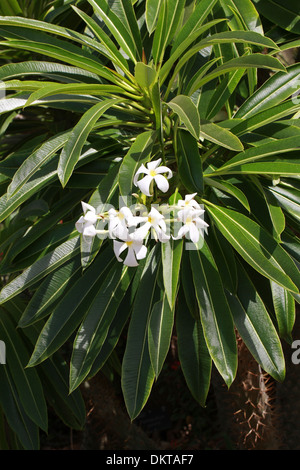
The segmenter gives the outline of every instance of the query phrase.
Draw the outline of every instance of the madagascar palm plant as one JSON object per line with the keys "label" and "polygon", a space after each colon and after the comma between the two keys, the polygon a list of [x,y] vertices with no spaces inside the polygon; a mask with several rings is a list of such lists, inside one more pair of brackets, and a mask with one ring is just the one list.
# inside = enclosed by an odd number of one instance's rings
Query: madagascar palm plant
{"label": "madagascar palm plant", "polygon": [[[33,374],[71,342],[69,391],[75,393],[81,383],[106,366],[114,367],[120,359],[121,386],[130,419],[138,417],[165,362],[174,328],[178,338],[178,351],[182,370],[192,395],[202,406],[206,402],[213,364],[228,387],[234,382],[237,366],[237,332],[261,367],[276,380],[283,381],[286,372],[281,341],[291,342],[295,315],[295,301],[299,301],[299,167],[298,150],[300,144],[298,92],[300,64],[285,67],[279,59],[281,51],[296,46],[295,41],[279,44],[265,34],[254,2],[237,0],[165,1],[88,0],[92,14],[71,5],[80,19],[80,31],[45,21],[8,15],[0,18],[1,47],[30,52],[35,59],[7,63],[0,68],[1,87],[7,95],[0,102],[2,116],[1,187],[0,212],[2,224],[1,238],[3,287],[0,294],[1,307],[7,314],[1,316],[0,336],[9,341],[11,309],[18,301],[23,305],[13,317],[14,328],[18,325],[20,353],[26,332],[38,332],[29,346],[30,358],[22,358],[22,371]],[[7,389],[17,387],[19,374],[9,362],[0,372]],[[22,415],[40,425],[24,396]],[[127,342],[122,357],[116,357],[116,347],[123,332]],[[258,78],[262,68],[269,74],[262,84]],[[2,409],[9,414],[3,395],[0,399]]]}

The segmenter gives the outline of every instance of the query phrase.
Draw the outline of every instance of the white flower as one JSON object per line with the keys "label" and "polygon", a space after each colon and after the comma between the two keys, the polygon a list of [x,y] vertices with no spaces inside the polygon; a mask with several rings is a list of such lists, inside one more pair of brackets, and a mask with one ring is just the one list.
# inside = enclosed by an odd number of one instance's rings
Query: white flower
{"label": "white flower", "polygon": [[135,239],[134,236],[129,234],[123,241],[119,241],[115,240],[113,242],[113,246],[114,252],[118,261],[122,262],[123,261],[120,257],[121,253],[128,249],[126,257],[123,263],[130,267],[134,267],[138,266],[137,260],[140,260],[146,257],[147,253],[147,248],[143,244],[143,240]]}
{"label": "white flower", "polygon": [[188,209],[201,209],[199,204],[194,200],[194,197],[198,194],[196,193],[192,193],[194,194],[190,194],[186,195],[184,200],[179,200],[177,204],[177,205],[179,208]]}
{"label": "white flower", "polygon": [[162,242],[166,242],[170,237],[166,234],[167,229],[164,217],[158,210],[152,207],[148,215],[144,217],[139,217],[137,218],[139,222],[144,222],[144,224],[135,231],[134,234],[135,238],[142,240],[146,237],[150,229],[153,229],[158,239]]}
{"label": "white flower", "polygon": [[88,204],[84,202],[81,202],[84,215],[80,217],[76,223],[75,222],[75,226],[78,232],[83,234],[83,236],[91,237],[95,236],[97,232],[95,228],[95,225],[98,220],[98,216],[97,216],[95,208]]}
{"label": "white flower", "polygon": [[[161,159],[147,163],[147,168],[142,164],[136,173],[134,177],[134,185],[140,188],[141,192],[147,196],[151,196],[150,191],[150,185],[152,182],[154,180],[158,187],[162,192],[167,192],[169,188],[169,184],[167,180],[172,177],[172,171],[168,167],[164,166],[159,166],[161,162]],[[138,176],[143,173],[147,175],[138,181]],[[163,176],[162,173],[167,173],[167,177]]]}
{"label": "white flower", "polygon": [[118,211],[114,209],[110,209],[108,212],[109,218],[109,233],[111,238],[118,238],[123,239],[128,236],[128,227],[135,224],[133,215],[129,208],[124,206]]}
{"label": "white flower", "polygon": [[203,238],[203,233],[209,225],[199,216],[203,214],[204,211],[202,209],[198,210],[192,209],[181,210],[178,216],[179,220],[185,224],[179,229],[177,237],[174,237],[174,239],[179,239],[186,235],[187,235],[193,243],[197,244],[201,235]]}

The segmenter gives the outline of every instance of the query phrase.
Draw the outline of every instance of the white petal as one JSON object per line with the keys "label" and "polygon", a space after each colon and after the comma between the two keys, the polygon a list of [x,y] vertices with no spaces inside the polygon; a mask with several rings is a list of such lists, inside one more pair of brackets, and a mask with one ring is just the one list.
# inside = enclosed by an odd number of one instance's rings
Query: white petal
{"label": "white petal", "polygon": [[189,232],[190,238],[193,243],[197,243],[199,241],[199,237],[200,235],[198,230],[194,224],[190,224],[190,228]]}
{"label": "white petal", "polygon": [[115,209],[111,208],[112,209],[109,209],[108,213],[110,218],[116,217],[117,215],[117,211]]}
{"label": "white petal", "polygon": [[147,166],[148,170],[153,170],[157,168],[161,162],[161,157],[160,159],[147,163]]}
{"label": "white petal", "polygon": [[146,223],[137,229],[135,231],[132,235],[132,238],[135,240],[143,240],[147,235],[151,226],[152,225],[148,222],[146,222]]}
{"label": "white petal", "polygon": [[163,192],[167,192],[169,188],[169,184],[167,180],[164,176],[160,175],[156,175],[154,178],[155,181],[159,189]]}
{"label": "white petal", "polygon": [[127,247],[126,243],[122,242],[121,242],[114,240],[113,243],[113,248],[115,255],[117,259],[117,260],[121,262],[123,260],[120,257],[120,255]]}
{"label": "white petal", "polygon": [[136,187],[137,185],[137,183],[139,174],[143,173],[145,174],[149,174],[149,170],[142,164],[140,168],[139,168],[135,174],[133,182]]}
{"label": "white petal", "polygon": [[158,174],[164,173],[168,173],[167,178],[170,179],[173,175],[172,171],[167,167],[165,166],[160,166],[160,167],[156,169],[156,173],[160,173]]}
{"label": "white petal", "polygon": [[133,248],[130,246],[128,250],[127,256],[126,257],[124,261],[124,265],[126,265],[130,267],[134,267],[138,266]]}
{"label": "white petal", "polygon": [[90,224],[94,224],[96,223],[98,219],[95,213],[91,211],[87,211],[85,215],[84,216],[85,221]]}
{"label": "white petal", "polygon": [[95,208],[88,204],[82,201],[81,203],[84,214],[86,214],[87,211],[90,211],[94,213],[96,212]]}
{"label": "white petal", "polygon": [[84,225],[85,221],[83,216],[81,216],[75,224],[75,227],[78,232],[81,233],[83,232]]}
{"label": "white petal", "polygon": [[182,238],[185,234],[189,232],[189,227],[187,225],[183,225],[179,230],[176,238],[174,237],[172,238],[177,239],[178,239]]}
{"label": "white petal", "polygon": [[148,216],[150,216],[158,220],[158,221],[162,219],[164,219],[164,217],[156,208],[152,207],[150,211]]}
{"label": "white petal", "polygon": [[82,232],[85,237],[92,237],[96,235],[96,233],[97,233],[95,228],[94,225],[89,225],[84,227],[83,232]]}
{"label": "white petal", "polygon": [[141,192],[147,196],[151,196],[150,192],[149,194],[150,188],[150,184],[153,179],[153,177],[149,175],[148,175],[144,177],[144,178],[137,182],[137,185],[141,191]]}
{"label": "white petal", "polygon": [[189,194],[185,196],[185,201],[192,201],[190,200],[195,198],[194,197],[198,194],[196,193],[192,193],[194,194]]}
{"label": "white petal", "polygon": [[134,245],[133,248],[135,252],[136,256],[137,259],[140,260],[145,258],[147,254],[147,250],[146,246],[142,245],[140,246]]}

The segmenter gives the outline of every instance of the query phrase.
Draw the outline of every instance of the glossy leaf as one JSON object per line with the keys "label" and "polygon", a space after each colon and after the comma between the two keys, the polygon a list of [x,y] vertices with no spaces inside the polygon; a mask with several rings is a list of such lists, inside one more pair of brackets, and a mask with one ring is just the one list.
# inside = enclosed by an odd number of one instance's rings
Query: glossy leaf
{"label": "glossy leaf", "polygon": [[183,249],[183,240],[175,240],[171,238],[170,240],[165,243],[162,243],[161,248],[162,263],[163,275],[163,279],[165,291],[171,310],[173,310],[175,304],[178,288],[179,274],[180,270],[182,253]]}
{"label": "glossy leaf", "polygon": [[[232,313],[236,327],[238,331],[250,352],[263,369],[278,381],[282,381],[285,375],[285,363],[281,344],[275,328],[263,302],[244,270],[239,265],[238,274],[239,284],[237,296],[228,293],[227,297]],[[249,303],[249,294],[251,300]]]}
{"label": "glossy leaf", "polygon": [[161,371],[168,352],[170,347],[171,337],[173,331],[174,321],[174,308],[171,308],[165,292],[164,292],[161,299],[155,303],[152,309],[148,330],[148,338],[149,352],[152,366],[155,372],[155,376],[158,377]]}
{"label": "glossy leaf", "polygon": [[216,144],[228,149],[238,152],[242,151],[244,147],[241,141],[233,134],[228,130],[221,127],[214,123],[209,122],[205,121],[201,121],[201,131],[200,133],[201,137]]}
{"label": "glossy leaf", "polygon": [[101,253],[94,262],[72,286],[71,288],[58,304],[45,324],[37,341],[28,365],[32,367],[44,361],[61,347],[79,325],[83,318],[85,312],[91,305],[95,296],[101,287],[105,270],[109,268],[113,256],[110,250],[106,250]]}
{"label": "glossy leaf", "polygon": [[208,351],[200,319],[199,312],[197,317],[191,313],[188,309],[183,296],[181,296],[176,315],[176,326],[178,346],[178,354],[181,368],[187,384],[194,398],[199,402],[201,406],[205,406],[207,397],[209,390],[212,365],[212,360]]}
{"label": "glossy leaf", "polygon": [[220,231],[242,257],[256,270],[264,276],[272,280],[288,290],[298,293],[300,282],[299,272],[289,256],[287,254],[268,232],[255,222],[242,214],[230,209],[219,206],[209,204],[206,207]]}
{"label": "glossy leaf", "polygon": [[0,292],[0,303],[3,303],[22,292],[27,288],[35,284],[48,274],[56,269],[65,262],[74,257],[79,253],[79,237],[74,237],[74,238],[64,243],[57,248],[40,259],[8,283]]}
{"label": "glossy leaf", "polygon": [[158,262],[156,250],[154,248],[148,256],[146,264],[139,284],[134,303],[128,330],[126,347],[123,358],[121,384],[126,407],[129,415],[132,420],[137,417],[145,405],[151,391],[155,375],[151,362],[148,345],[148,330],[152,309],[155,302],[155,295],[158,272]]}
{"label": "glossy leaf", "polygon": [[161,5],[158,17],[157,24],[153,39],[152,52],[155,65],[161,65],[165,54],[166,48],[172,40],[178,26],[183,9],[184,5],[184,0],[164,0]]}
{"label": "glossy leaf", "polygon": [[210,251],[205,243],[202,249],[190,251],[190,261],[193,274],[194,284],[197,297],[199,304],[200,316],[207,347],[213,361],[228,387],[230,386],[235,377],[237,365],[237,349],[232,317],[225,295],[220,276]]}
{"label": "glossy leaf", "polygon": [[190,97],[183,95],[178,95],[167,103],[168,107],[172,109],[178,116],[180,120],[191,134],[194,138],[198,140],[200,136],[200,117],[196,106],[192,101]]}
{"label": "glossy leaf", "polygon": [[197,192],[202,193],[203,189],[203,176],[202,163],[197,142],[193,136],[188,132],[184,130],[178,130],[177,134],[178,144],[177,154],[179,173],[180,177],[183,183],[187,190],[191,193]]}
{"label": "glossy leaf", "polygon": [[145,17],[147,28],[150,35],[152,34],[156,27],[159,13],[162,5],[163,0],[146,0]]}
{"label": "glossy leaf", "polygon": [[99,14],[102,19],[120,46],[124,51],[134,62],[141,59],[142,53],[142,49],[140,33],[131,2],[127,2],[124,0],[118,0],[112,4],[107,0],[88,0],[94,9],[95,13]]}
{"label": "glossy leaf", "polygon": [[134,270],[120,264],[110,270],[101,287],[95,297],[84,319],[77,332],[74,342],[70,367],[70,390],[73,391],[79,386],[88,374],[107,336],[110,325],[113,320],[119,305],[126,291],[129,287],[134,271]]}
{"label": "glossy leaf", "polygon": [[104,112],[121,101],[121,99],[107,99],[95,105],[84,114],[71,132],[70,136],[61,153],[58,168],[58,175],[63,186],[65,186],[69,179],[77,162],[78,162],[82,149],[89,135],[97,121],[98,121]]}

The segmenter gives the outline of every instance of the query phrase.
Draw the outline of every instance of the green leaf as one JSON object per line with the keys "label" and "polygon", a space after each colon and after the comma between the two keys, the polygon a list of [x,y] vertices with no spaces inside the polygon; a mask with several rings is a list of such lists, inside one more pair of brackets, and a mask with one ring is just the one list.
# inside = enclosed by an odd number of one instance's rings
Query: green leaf
{"label": "green leaf", "polygon": [[231,294],[227,294],[227,299],[229,303],[236,327],[239,333],[250,352],[263,369],[272,376],[276,380],[280,381],[284,380],[285,370],[284,358],[280,341],[275,328],[263,302],[244,270],[238,265],[238,275],[239,283],[237,297]]}
{"label": "green leaf", "polygon": [[164,0],[160,6],[160,9],[156,28],[153,39],[152,51],[154,62],[157,65],[161,66],[165,53],[167,47],[172,40],[177,29],[181,16],[184,6],[184,0]]}
{"label": "green leaf", "polygon": [[271,56],[258,53],[250,54],[232,59],[226,62],[218,67],[213,71],[209,73],[194,84],[193,89],[197,89],[201,87],[205,84],[217,77],[238,68],[246,69],[251,68],[258,69],[260,68],[265,69],[269,69],[277,71],[285,71],[285,68],[278,60]]}
{"label": "green leaf", "polygon": [[[227,161],[212,174],[209,176],[231,172],[235,167],[239,166],[243,166],[249,163],[257,165],[256,160],[260,159],[264,159],[267,157],[277,156],[278,154],[292,152],[298,150],[300,143],[300,137],[296,136],[281,139],[263,144],[258,147],[250,148],[236,155]],[[282,160],[283,170],[284,168],[284,163]],[[274,166],[276,164],[273,158]]]}
{"label": "green leaf", "polygon": [[193,274],[194,284],[197,297],[199,304],[200,316],[207,347],[213,361],[228,387],[230,386],[235,377],[237,365],[237,348],[232,317],[228,305],[225,295],[222,282],[214,260],[208,247],[205,242],[202,249],[190,251],[190,261]]}
{"label": "green leaf", "polygon": [[22,16],[23,14],[23,12],[18,2],[18,0],[3,0],[1,3],[1,8],[0,6],[1,12],[2,14],[6,16],[12,15],[17,16]]}
{"label": "green leaf", "polygon": [[159,14],[160,11],[162,7],[163,0],[146,0],[145,15],[145,17],[147,28],[150,36],[152,34],[156,27]]}
{"label": "green leaf", "polygon": [[95,105],[87,111],[84,114],[71,132],[70,136],[61,153],[58,168],[58,175],[62,185],[65,186],[70,178],[74,168],[79,159],[83,147],[96,122],[99,120],[103,113],[113,106],[122,101],[121,99],[107,99]]}
{"label": "green leaf", "polygon": [[[261,34],[264,33],[260,17],[256,9],[251,0],[221,0],[221,3],[227,16],[231,16],[232,10],[240,20],[245,29],[257,32]],[[230,18],[230,25],[232,29],[239,29],[238,21],[233,18]]]}
{"label": "green leaf", "polygon": [[162,299],[155,303],[152,310],[148,330],[148,338],[149,352],[152,366],[154,370],[156,378],[158,377],[162,369],[166,357],[169,350],[174,321],[174,308],[171,309],[165,291],[162,295]]}
{"label": "green leaf", "polygon": [[34,263],[23,272],[7,284],[0,292],[0,302],[1,304],[14,297],[29,287],[35,284],[48,274],[56,269],[65,262],[79,254],[79,237],[74,237],[74,238],[64,243]]}
{"label": "green leaf", "polygon": [[201,129],[200,136],[205,139],[225,148],[238,152],[242,151],[244,147],[241,141],[232,133],[228,130],[221,127],[214,123],[209,122],[201,120]]}
{"label": "green leaf", "polygon": [[214,205],[210,203],[206,205],[206,209],[212,217],[217,227],[220,231],[240,255],[244,258],[246,262],[261,274],[267,278],[272,280],[288,290],[297,293],[300,285],[300,277],[299,272],[290,257],[285,251],[265,229],[248,217],[233,210]]}
{"label": "green leaf", "polygon": [[118,307],[127,289],[128,289],[134,273],[134,270],[120,264],[118,264],[110,270],[100,289],[94,298],[92,303],[84,319],[77,332],[73,347],[70,368],[70,390],[73,391],[79,386],[89,373],[94,362],[105,341],[110,326],[115,316]]}
{"label": "green leaf", "polygon": [[7,47],[9,42],[9,47],[19,49],[26,50],[40,54],[43,56],[48,56],[76,67],[80,67],[92,73],[102,77],[115,83],[119,82],[117,75],[104,66],[98,61],[96,59],[92,59],[89,55],[85,56],[82,49],[78,48],[74,51],[74,45],[72,49],[67,41],[60,41],[59,45],[57,45],[58,40],[54,42],[52,38],[53,44],[51,44],[35,41],[17,40],[1,41],[0,45]]}
{"label": "green leaf", "polygon": [[51,162],[48,166],[48,164],[37,172],[34,177],[24,184],[20,190],[8,199],[5,193],[0,199],[0,221],[3,221],[5,219],[23,203],[36,193],[42,188],[57,178],[57,170],[56,172],[57,162]]}
{"label": "green leaf", "polygon": [[262,111],[247,119],[237,119],[235,126],[233,119],[231,130],[234,134],[239,136],[250,133],[252,131],[279,120],[287,117],[288,116],[293,115],[299,111],[300,107],[299,103],[294,104],[294,100],[288,100],[284,101],[284,102]]}
{"label": "green leaf", "polygon": [[296,314],[295,309],[295,301],[292,295],[281,286],[271,281],[271,286],[273,302],[275,312],[278,326],[279,333],[280,337],[286,340],[290,345],[292,341],[292,332],[294,327]]}
{"label": "green leaf", "polygon": [[52,313],[53,309],[59,300],[61,300],[68,290],[79,277],[81,273],[81,263],[77,256],[75,259],[71,259],[52,273],[46,277],[36,291],[27,305],[20,319],[18,326],[22,328],[32,324],[37,321]]}
{"label": "green leaf", "polygon": [[178,145],[177,154],[178,163],[179,175],[182,182],[186,188],[190,193],[198,192],[201,194],[203,190],[203,178],[202,163],[197,142],[193,136],[189,132],[182,130],[178,130],[177,135]]}
{"label": "green leaf", "polygon": [[38,171],[44,164],[48,162],[51,157],[55,155],[62,148],[69,138],[70,132],[66,132],[48,140],[44,143],[33,153],[28,157],[15,173],[13,178],[7,190],[8,197],[12,196],[20,190]]}
{"label": "green leaf", "polygon": [[190,46],[199,35],[202,34],[202,26],[204,22],[217,2],[217,0],[203,0],[197,4],[183,27],[179,30],[178,34],[174,40],[171,51],[171,56],[179,48],[183,46],[183,50]]}
{"label": "green leaf", "polygon": [[139,86],[143,88],[149,89],[150,87],[154,82],[156,78],[156,71],[151,66],[147,65],[142,62],[137,62],[135,66],[135,78]]}
{"label": "green leaf", "polygon": [[1,407],[4,413],[9,426],[16,434],[21,444],[25,450],[37,450],[40,448],[39,437],[39,427],[30,419],[25,411],[21,402],[17,391],[10,374],[5,366],[1,366],[0,371],[0,378],[1,382],[0,393],[0,401]]}
{"label": "green leaf", "polygon": [[267,80],[263,84],[260,88],[247,99],[244,102],[237,111],[234,116],[236,118],[241,118],[245,119],[271,107],[281,103],[286,99],[299,90],[300,84],[299,85],[300,67],[299,63],[286,68],[286,72],[278,72],[274,74]]}
{"label": "green leaf", "polygon": [[241,68],[236,69],[231,72],[224,78],[218,86],[216,90],[213,94],[208,105],[208,109],[205,117],[209,120],[214,118],[217,114],[228,101],[234,92],[241,80],[246,70],[247,69]]}
{"label": "green leaf", "polygon": [[16,387],[17,392],[25,411],[32,421],[36,423],[40,428],[47,432],[48,422],[46,403],[44,397],[41,383],[36,370],[29,370],[25,368],[29,355],[25,346],[22,340],[18,334],[8,312],[1,311],[0,320],[0,336],[4,341],[6,346],[7,366],[10,371],[13,381]]}
{"label": "green leaf", "polygon": [[278,176],[295,176],[299,175],[300,171],[300,164],[298,160],[285,160],[275,159],[277,160],[251,163],[247,163],[239,165],[232,166],[225,174],[257,174],[271,176],[269,175]]}
{"label": "green leaf", "polygon": [[125,0],[117,0],[112,3],[107,0],[88,0],[94,9],[95,13],[99,14],[102,19],[120,46],[129,57],[135,62],[142,59],[142,45],[140,33],[134,11],[132,5],[132,3]]}
{"label": "green leaf", "polygon": [[189,312],[183,296],[180,296],[180,300],[178,306],[176,314],[176,325],[178,348],[178,355],[183,374],[190,391],[195,399],[204,407],[205,405],[210,385],[210,381],[212,364],[212,360],[208,351],[200,319],[199,313],[193,315]]}
{"label": "green leaf", "polygon": [[115,258],[109,246],[107,249],[101,252],[88,269],[86,269],[82,275],[72,286],[58,304],[45,324],[35,345],[35,347],[29,362],[27,366],[34,366],[42,362],[49,357],[61,347],[69,338],[86,314],[93,302],[94,297],[101,288],[106,271],[110,266]]}
{"label": "green leaf", "polygon": [[297,4],[294,9],[290,3],[283,2],[280,0],[275,1],[271,0],[253,0],[254,3],[259,13],[263,16],[270,20],[273,24],[278,25],[282,28],[295,33],[298,34],[300,33],[300,21],[299,8]]}
{"label": "green leaf", "polygon": [[131,196],[133,188],[133,180],[136,172],[140,166],[150,160],[152,150],[157,138],[157,131],[147,131],[138,135],[135,141],[131,146],[129,150],[123,159],[120,167],[119,176],[119,186],[121,195],[126,196]]}
{"label": "green leaf", "polygon": [[87,15],[87,14],[80,10],[75,6],[71,5],[78,15],[84,20],[88,27],[100,41],[107,51],[107,55],[112,61],[116,65],[122,70],[126,73],[128,73],[128,65],[126,60],[122,54],[118,49],[114,43],[110,38],[94,19]]}
{"label": "green leaf", "polygon": [[177,295],[179,278],[180,267],[183,248],[183,240],[175,240],[172,238],[166,242],[161,244],[161,250],[164,286],[166,295],[171,309],[175,308],[174,307]]}
{"label": "green leaf", "polygon": [[232,183],[222,179],[218,180],[213,178],[209,178],[204,175],[205,179],[205,183],[213,188],[217,188],[216,189],[229,194],[234,197],[250,212],[250,208],[248,200],[245,194],[242,190]]}
{"label": "green leaf", "polygon": [[6,80],[17,77],[24,77],[28,75],[33,76],[40,75],[49,78],[54,78],[64,82],[65,78],[74,81],[85,81],[99,83],[99,77],[95,74],[87,71],[81,68],[73,67],[58,63],[53,62],[39,61],[27,61],[23,62],[13,63],[6,64],[0,67],[0,80]]}
{"label": "green leaf", "polygon": [[121,384],[126,407],[131,420],[135,419],[139,414],[147,402],[152,386],[155,377],[155,373],[151,363],[148,345],[148,330],[152,309],[155,302],[155,292],[157,287],[158,265],[158,254],[154,247],[147,257],[147,261],[140,280],[133,307],[127,335],[127,340],[123,358]]}
{"label": "green leaf", "polygon": [[178,116],[187,129],[197,141],[200,137],[200,117],[197,108],[193,102],[190,97],[183,95],[178,95],[166,104],[171,108]]}

